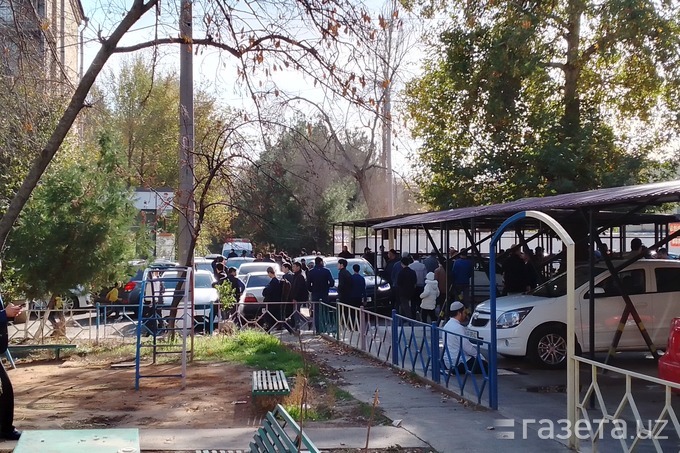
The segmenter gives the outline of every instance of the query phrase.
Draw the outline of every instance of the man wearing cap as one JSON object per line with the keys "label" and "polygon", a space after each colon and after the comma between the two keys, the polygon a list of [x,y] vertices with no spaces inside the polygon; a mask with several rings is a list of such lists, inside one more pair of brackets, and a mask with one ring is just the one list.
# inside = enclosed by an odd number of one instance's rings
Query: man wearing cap
{"label": "man wearing cap", "polygon": [[488,366],[484,358],[466,336],[465,329],[463,325],[467,316],[467,312],[464,305],[458,301],[454,301],[450,306],[450,319],[442,329],[447,332],[445,341],[446,343],[446,349],[444,355],[444,364],[449,369],[456,367],[459,373],[466,374],[466,364],[468,370],[475,374],[481,373],[480,362],[484,369],[488,369]]}

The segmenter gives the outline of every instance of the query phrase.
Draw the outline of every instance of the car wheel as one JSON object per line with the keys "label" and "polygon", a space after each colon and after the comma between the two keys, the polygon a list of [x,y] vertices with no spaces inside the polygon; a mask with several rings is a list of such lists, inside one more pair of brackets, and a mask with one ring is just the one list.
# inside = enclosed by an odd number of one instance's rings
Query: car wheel
{"label": "car wheel", "polygon": [[63,305],[64,309],[69,310],[80,307],[79,306],[77,298],[78,297],[70,296],[63,296]]}
{"label": "car wheel", "polygon": [[29,306],[34,310],[46,310],[48,305],[48,301],[43,300],[39,299],[35,299],[31,301]]}
{"label": "car wheel", "polygon": [[527,355],[533,363],[544,368],[553,369],[557,369],[566,367],[567,350],[566,329],[564,326],[554,325],[548,325],[537,328],[532,334],[529,340]]}

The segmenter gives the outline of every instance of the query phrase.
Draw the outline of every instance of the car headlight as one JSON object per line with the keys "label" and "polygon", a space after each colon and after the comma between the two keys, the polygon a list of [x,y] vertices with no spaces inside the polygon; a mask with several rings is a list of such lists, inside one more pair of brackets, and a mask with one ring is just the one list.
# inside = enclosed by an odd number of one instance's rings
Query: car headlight
{"label": "car headlight", "polygon": [[390,289],[391,288],[389,283],[384,283],[378,286],[378,291],[384,292],[385,291],[389,291]]}
{"label": "car headlight", "polygon": [[497,319],[497,328],[502,329],[513,328],[519,325],[532,309],[534,307],[529,307],[516,310],[507,311],[500,315]]}

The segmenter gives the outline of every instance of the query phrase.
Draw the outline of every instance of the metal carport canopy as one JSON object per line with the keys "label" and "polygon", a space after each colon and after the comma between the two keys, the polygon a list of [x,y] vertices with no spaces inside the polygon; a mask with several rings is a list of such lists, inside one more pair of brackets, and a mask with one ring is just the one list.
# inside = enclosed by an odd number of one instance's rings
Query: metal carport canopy
{"label": "metal carport canopy", "polygon": [[506,203],[484,206],[459,208],[406,216],[373,225],[373,229],[378,230],[405,227],[416,227],[428,224],[439,224],[445,222],[474,218],[508,216],[515,213],[530,210],[541,211],[566,210],[573,210],[581,208],[621,208],[639,205],[656,205],[680,201],[680,179],[664,182],[601,189],[544,197],[525,198]]}

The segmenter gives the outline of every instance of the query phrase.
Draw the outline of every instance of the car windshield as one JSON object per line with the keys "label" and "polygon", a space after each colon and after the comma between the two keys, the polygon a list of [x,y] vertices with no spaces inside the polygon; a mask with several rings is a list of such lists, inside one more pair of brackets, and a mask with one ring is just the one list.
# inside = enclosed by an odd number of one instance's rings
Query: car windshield
{"label": "car windshield", "polygon": [[213,271],[212,266],[210,261],[197,261],[196,260],[195,265],[196,270],[201,270],[208,271],[212,273]]}
{"label": "car windshield", "polygon": [[[353,268],[353,264],[359,264],[361,268],[359,273],[365,277],[371,277],[375,275],[375,273],[372,267],[369,263],[359,260],[348,259],[347,270],[352,274],[354,273]],[[338,269],[337,262],[332,262],[325,265],[331,273],[334,279],[337,279],[339,271]]]}
{"label": "car windshield", "polygon": [[[533,295],[543,297],[551,297],[551,298],[564,296],[567,292],[567,277],[566,272],[554,277],[539,286],[530,293]],[[587,282],[590,277],[589,266],[577,266],[575,270],[575,288],[578,288]],[[594,276],[597,276],[606,270],[606,268],[596,267],[594,270]]]}
{"label": "car windshield", "polygon": [[236,257],[234,258],[230,258],[226,260],[226,266],[229,267],[233,267],[237,269],[238,270],[242,264],[252,262],[254,261],[254,258],[242,257]]}
{"label": "car windshield", "polygon": [[213,280],[212,281],[211,275],[201,274],[196,274],[195,277],[195,283],[194,283],[196,288],[211,288]]}
{"label": "car windshield", "polygon": [[263,287],[267,285],[272,279],[267,275],[250,275],[246,282],[246,287],[248,288],[259,287]]}
{"label": "car windshield", "polygon": [[257,263],[250,263],[242,265],[238,270],[238,274],[248,274],[254,272],[266,272],[268,267],[273,267],[276,272],[278,268],[277,263],[265,262],[259,262]]}

